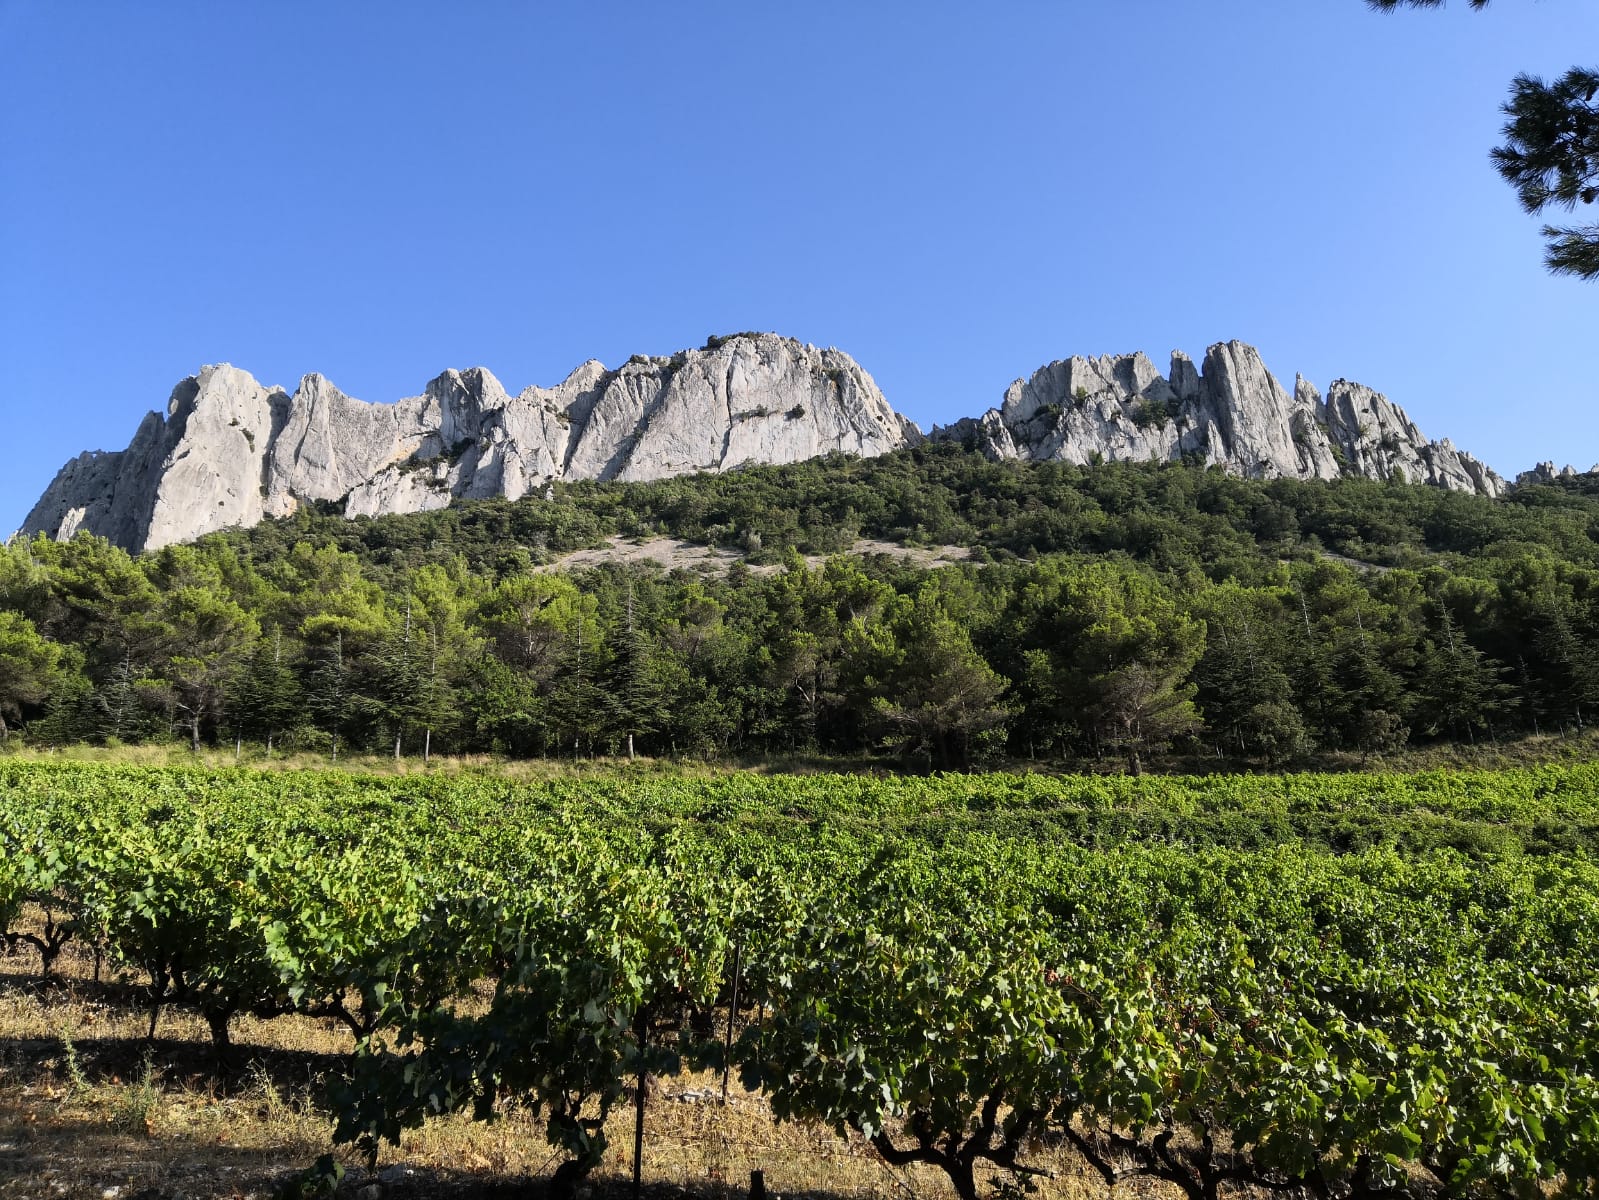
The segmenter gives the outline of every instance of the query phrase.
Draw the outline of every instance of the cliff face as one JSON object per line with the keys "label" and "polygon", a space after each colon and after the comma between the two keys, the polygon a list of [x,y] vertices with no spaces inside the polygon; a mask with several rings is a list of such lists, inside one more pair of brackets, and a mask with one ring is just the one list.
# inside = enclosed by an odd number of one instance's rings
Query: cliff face
{"label": "cliff face", "polygon": [[1301,377],[1290,395],[1266,368],[1255,349],[1237,341],[1211,346],[1199,370],[1185,354],[1174,352],[1168,376],[1162,376],[1144,354],[1059,360],[1010,385],[1000,407],[934,430],[931,439],[963,441],[996,458],[1072,462],[1184,459],[1258,478],[1336,479],[1341,477],[1396,478],[1497,497],[1505,482],[1487,466],[1445,441],[1429,442],[1398,406],[1369,388],[1343,380],[1334,381],[1325,397]]}
{"label": "cliff face", "polygon": [[64,538],[85,529],[133,550],[149,549],[289,513],[309,501],[340,501],[350,517],[443,508],[457,497],[521,497],[558,479],[650,480],[692,471],[722,471],[747,463],[785,463],[839,451],[870,457],[921,440],[916,428],[893,412],[868,374],[846,354],[771,335],[739,335],[665,358],[636,357],[616,371],[586,362],[554,389],[530,388],[512,398],[487,370],[447,371],[420,395],[387,405],[352,400],[320,375],[307,375],[293,395],[261,386],[248,373],[226,365],[207,367],[175,388],[164,415],[147,414],[126,451],[84,454],[66,464],[28,516],[22,532]]}
{"label": "cliff face", "polygon": [[[29,515],[22,532],[64,538],[86,529],[132,550],[150,549],[293,512],[302,503],[331,500],[352,517],[443,508],[456,498],[523,497],[558,479],[649,480],[695,471],[722,471],[748,463],[789,463],[836,451],[872,457],[922,440],[915,426],[892,410],[869,375],[848,355],[768,334],[744,334],[666,357],[636,356],[616,371],[591,360],[554,388],[529,388],[512,398],[487,370],[446,371],[417,396],[386,405],[352,400],[320,375],[307,375],[293,394],[260,385],[248,373],[226,365],[207,367],[175,388],[165,414],[149,413],[125,451],[83,454],[65,465]],[[1336,380],[1324,397],[1302,378],[1288,393],[1248,345],[1231,342],[1210,347],[1201,369],[1179,352],[1164,377],[1143,354],[1057,361],[1010,385],[999,408],[934,431],[932,438],[965,442],[996,458],[1072,462],[1190,460],[1254,477],[1399,479],[1494,496],[1506,487],[1501,477],[1445,440],[1430,443],[1396,405],[1362,385]]]}

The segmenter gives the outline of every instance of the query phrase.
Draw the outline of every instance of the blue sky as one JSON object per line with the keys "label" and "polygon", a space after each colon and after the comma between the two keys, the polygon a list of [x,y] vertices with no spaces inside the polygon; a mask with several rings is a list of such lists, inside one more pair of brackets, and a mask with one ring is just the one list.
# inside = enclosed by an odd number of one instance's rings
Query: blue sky
{"label": "blue sky", "polygon": [[0,532],[14,529],[62,462],[82,449],[124,447],[141,417],[202,363],[229,361],[279,385],[316,370],[361,399],[396,400],[449,366],[487,365],[510,389],[556,382],[580,362],[698,346],[708,334],[766,328],[852,352],[898,408],[926,427],[995,404],[1007,382],[1054,358],[1142,349],[1157,360],[1234,336],[1258,345],[1278,378],[1357,379],[1391,395],[1421,424],[1511,474],[1539,460],[1599,462],[1599,286],[1545,275],[1537,226],[1487,164],[1509,80],[1518,70],[1550,75],[1599,58],[1599,8],[1589,0],[1499,0],[1489,9],[1375,15],[1358,0],[1053,0],[1035,3],[581,4],[74,4],[0,0]]}

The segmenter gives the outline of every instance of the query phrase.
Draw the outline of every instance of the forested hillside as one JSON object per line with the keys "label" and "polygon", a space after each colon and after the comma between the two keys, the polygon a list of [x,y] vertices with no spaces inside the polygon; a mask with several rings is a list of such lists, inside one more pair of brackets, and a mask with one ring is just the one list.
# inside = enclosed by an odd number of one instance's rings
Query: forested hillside
{"label": "forested hillside", "polygon": [[[1581,728],[1599,699],[1599,507],[1590,477],[1519,489],[1503,501],[1396,483],[1249,481],[1187,466],[1006,464],[945,444],[864,460],[841,458],[633,485],[558,486],[552,499],[464,504],[434,513],[353,521],[314,512],[134,558],[98,539],[16,541],[0,554],[0,732],[33,744],[175,738],[344,751],[755,756],[813,751],[950,767],[990,758],[1145,765],[1166,751],[1272,766],[1326,750],[1372,755],[1432,742],[1472,742]],[[617,564],[573,572],[532,569],[611,535],[675,536],[739,550],[732,569],[683,572]],[[860,539],[971,547],[970,562],[927,571],[891,558],[843,554]]]}

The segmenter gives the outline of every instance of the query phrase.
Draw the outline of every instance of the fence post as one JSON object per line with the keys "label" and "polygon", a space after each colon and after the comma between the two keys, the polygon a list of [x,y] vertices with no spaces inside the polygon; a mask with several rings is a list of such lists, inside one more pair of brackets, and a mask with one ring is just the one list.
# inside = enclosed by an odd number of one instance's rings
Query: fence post
{"label": "fence post", "polygon": [[724,1068],[722,1083],[721,1102],[725,1106],[728,1099],[729,1080],[731,1064],[731,1047],[735,1018],[738,1008],[742,950],[742,936],[735,942],[735,954],[729,1012],[725,1042]]}

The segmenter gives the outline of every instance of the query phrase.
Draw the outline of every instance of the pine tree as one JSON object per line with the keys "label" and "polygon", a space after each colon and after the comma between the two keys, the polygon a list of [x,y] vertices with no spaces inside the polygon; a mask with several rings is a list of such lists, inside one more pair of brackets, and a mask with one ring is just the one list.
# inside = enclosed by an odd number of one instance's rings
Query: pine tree
{"label": "pine tree", "polygon": [[629,581],[623,621],[618,630],[608,680],[612,727],[624,740],[629,761],[636,757],[635,739],[656,732],[665,717],[664,697],[655,664],[655,645],[637,618],[634,586]]}
{"label": "pine tree", "polygon": [[1460,634],[1447,607],[1441,607],[1436,637],[1429,643],[1422,660],[1418,711],[1435,733],[1444,733],[1454,739],[1475,742],[1477,733],[1491,732],[1496,720],[1512,707],[1511,688],[1502,681],[1505,669],[1475,647]]}
{"label": "pine tree", "polygon": [[1329,701],[1332,685],[1332,675],[1327,644],[1312,619],[1304,589],[1296,582],[1290,603],[1293,609],[1288,622],[1288,675],[1293,691],[1293,702],[1308,726],[1308,738],[1311,743],[1333,744],[1339,739]]}
{"label": "pine tree", "polygon": [[352,678],[344,651],[344,634],[342,628],[334,631],[333,639],[314,655],[304,691],[307,705],[321,727],[331,735],[331,757],[337,762],[340,741],[352,704]]}
{"label": "pine tree", "polygon": [[[1509,118],[1502,131],[1507,142],[1490,153],[1497,171],[1515,189],[1524,211],[1536,215],[1552,205],[1570,210],[1599,200],[1599,69],[1572,68],[1553,83],[1522,73],[1512,83],[1510,98],[1501,108]],[[1576,227],[1543,227],[1548,246],[1544,262],[1552,272],[1573,274],[1585,279],[1599,279],[1599,224]],[[1371,6],[1380,10],[1440,7],[1445,0],[1367,0]],[[1469,0],[1473,9],[1485,8],[1489,0]]]}
{"label": "pine tree", "polygon": [[419,692],[419,657],[414,646],[412,603],[407,598],[401,626],[379,646],[372,660],[374,698],[392,737],[393,757],[397,762],[401,757],[404,735],[417,715]]}
{"label": "pine tree", "polygon": [[293,725],[303,706],[303,699],[298,679],[286,659],[281,630],[275,630],[272,636],[258,643],[235,684],[232,708],[242,734],[263,743],[269,755],[284,731]]}
{"label": "pine tree", "polygon": [[880,666],[873,681],[872,714],[884,740],[903,754],[923,758],[936,767],[969,766],[975,754],[1001,744],[1009,712],[1001,700],[1009,684],[978,653],[965,630],[937,607],[929,589],[919,596],[907,617],[895,623],[887,662]]}
{"label": "pine tree", "polygon": [[1340,631],[1332,648],[1329,706],[1341,745],[1360,750],[1363,755],[1391,752],[1402,747],[1410,734],[1405,721],[1408,704],[1402,680],[1386,666],[1371,634],[1363,627],[1357,610],[1357,627]]}
{"label": "pine tree", "polygon": [[548,710],[550,722],[559,744],[571,746],[574,757],[580,756],[585,747],[592,748],[595,737],[604,727],[611,710],[610,695],[600,682],[601,674],[595,631],[587,616],[583,615],[573,622],[569,632],[569,643],[563,666],[549,695]]}
{"label": "pine tree", "polygon": [[1248,595],[1229,588],[1215,598],[1205,616],[1207,631],[1205,652],[1195,670],[1196,699],[1207,728],[1225,745],[1244,755],[1261,755],[1272,765],[1304,751],[1308,740],[1303,720],[1293,700],[1293,686],[1278,656],[1266,646],[1260,632],[1263,617],[1250,612]]}
{"label": "pine tree", "polygon": [[101,739],[121,741],[127,740],[138,726],[140,701],[136,688],[137,678],[130,653],[125,649],[94,696],[94,724]]}
{"label": "pine tree", "polygon": [[1555,723],[1571,722],[1580,731],[1599,706],[1599,652],[1590,641],[1578,635],[1564,598],[1552,598],[1543,607],[1533,631],[1532,646],[1543,667],[1539,691],[1542,711]]}

